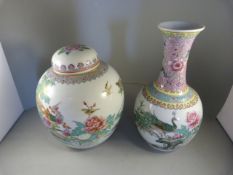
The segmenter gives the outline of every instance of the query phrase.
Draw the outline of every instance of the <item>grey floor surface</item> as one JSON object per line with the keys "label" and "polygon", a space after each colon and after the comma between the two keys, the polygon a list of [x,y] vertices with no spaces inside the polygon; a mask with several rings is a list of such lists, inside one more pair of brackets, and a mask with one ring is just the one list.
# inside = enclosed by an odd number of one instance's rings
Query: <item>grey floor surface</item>
{"label": "grey floor surface", "polygon": [[204,120],[199,133],[190,144],[174,152],[168,153],[162,153],[151,150],[140,137],[132,121],[132,117],[130,112],[125,112],[118,128],[109,140],[103,144],[95,148],[83,151],[79,151],[65,147],[50,135],[41,122],[35,108],[34,109],[24,112],[20,119],[6,137],[0,144],[0,175],[66,175],[70,174],[89,175],[151,175],[227,175],[233,175],[233,144],[227,136],[217,120],[213,119],[208,120]]}

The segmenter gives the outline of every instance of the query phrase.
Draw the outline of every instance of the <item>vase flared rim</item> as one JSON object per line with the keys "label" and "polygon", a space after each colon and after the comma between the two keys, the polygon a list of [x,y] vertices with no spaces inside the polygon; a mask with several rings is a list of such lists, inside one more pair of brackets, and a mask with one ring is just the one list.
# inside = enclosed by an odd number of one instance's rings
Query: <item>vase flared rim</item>
{"label": "vase flared rim", "polygon": [[180,21],[167,21],[160,23],[158,26],[158,27],[161,31],[178,32],[200,32],[204,30],[205,28],[205,26],[194,22]]}

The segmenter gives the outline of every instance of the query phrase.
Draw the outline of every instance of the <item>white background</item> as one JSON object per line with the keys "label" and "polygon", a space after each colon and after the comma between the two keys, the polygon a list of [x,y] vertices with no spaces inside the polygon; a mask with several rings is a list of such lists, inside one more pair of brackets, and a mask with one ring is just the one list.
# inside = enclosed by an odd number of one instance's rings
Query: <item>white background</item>
{"label": "white background", "polygon": [[0,45],[0,109],[1,113],[0,118],[0,142],[11,127],[18,118],[23,111],[23,107],[19,98],[10,70],[5,57],[4,53],[2,49],[1,42]]}
{"label": "white background", "polygon": [[221,110],[217,117],[220,122],[228,134],[232,141],[233,141],[233,129],[232,124],[233,126],[233,86],[226,101],[223,108]]}

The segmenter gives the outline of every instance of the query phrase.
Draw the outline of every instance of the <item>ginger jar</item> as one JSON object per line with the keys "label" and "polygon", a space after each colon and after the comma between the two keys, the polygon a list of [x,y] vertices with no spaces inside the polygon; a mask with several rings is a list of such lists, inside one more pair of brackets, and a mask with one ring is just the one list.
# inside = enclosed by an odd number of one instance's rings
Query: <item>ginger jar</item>
{"label": "ginger jar", "polygon": [[69,147],[80,149],[90,148],[98,145],[108,139],[114,131],[120,119],[124,102],[124,92],[121,79],[116,71],[109,65],[100,60],[95,50],[84,45],[70,45],[61,48],[55,52],[52,58],[52,67],[47,70],[42,76],[39,81],[36,92],[36,101],[39,114],[44,124],[55,137]]}

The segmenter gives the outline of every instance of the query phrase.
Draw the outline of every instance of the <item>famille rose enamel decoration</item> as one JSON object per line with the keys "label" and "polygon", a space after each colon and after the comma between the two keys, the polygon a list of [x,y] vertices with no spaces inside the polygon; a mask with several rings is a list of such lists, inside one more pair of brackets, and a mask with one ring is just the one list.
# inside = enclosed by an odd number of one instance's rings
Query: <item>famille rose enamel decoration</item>
{"label": "famille rose enamel decoration", "polygon": [[163,35],[164,39],[164,55],[161,72],[157,80],[142,88],[137,97],[134,110],[135,116],[135,122],[140,134],[149,145],[153,148],[162,151],[172,151],[190,142],[199,130],[201,123],[203,114],[202,103],[200,98],[196,91],[186,83],[186,73],[187,63],[191,47],[196,37],[205,27],[201,25],[187,22],[177,21],[171,21],[169,22],[164,22],[159,25],[159,28]]}
{"label": "famille rose enamel decoration", "polygon": [[52,67],[47,70],[42,76],[39,81],[36,92],[36,97],[37,107],[41,118],[44,124],[56,138],[68,146],[73,148],[82,149],[90,148],[98,145],[108,139],[114,131],[121,117],[124,101],[124,91],[121,79],[116,71],[110,66],[99,59],[95,50],[84,45],[75,44],[63,47],[55,52],[52,58]]}

